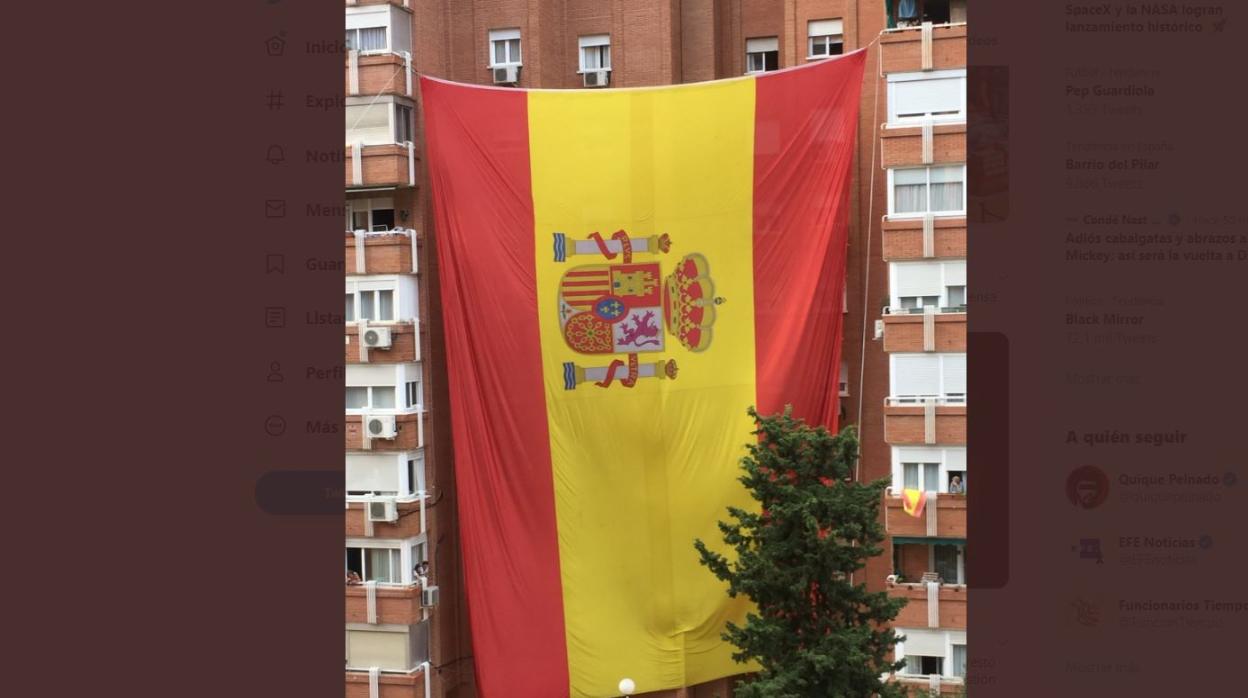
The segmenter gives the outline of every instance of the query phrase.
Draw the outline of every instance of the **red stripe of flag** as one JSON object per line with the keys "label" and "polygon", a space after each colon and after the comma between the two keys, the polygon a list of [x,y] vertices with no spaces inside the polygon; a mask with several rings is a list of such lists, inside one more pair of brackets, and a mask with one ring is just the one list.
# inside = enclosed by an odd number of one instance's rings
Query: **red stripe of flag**
{"label": "red stripe of flag", "polygon": [[[836,428],[850,182],[865,51],[860,51],[835,59],[845,69],[793,69],[756,77],[754,192],[754,267],[757,406],[762,413],[775,413],[792,403],[795,415],[811,423]],[[794,206],[793,201],[807,201],[822,205]]]}
{"label": "red stripe of flag", "polygon": [[[560,567],[536,297],[534,217],[531,189],[526,92],[467,89],[421,77],[435,214],[446,340],[462,552],[475,659],[490,670],[477,673],[482,698],[509,696],[556,697],[570,694]],[[491,206],[471,205],[483,192],[492,192]],[[482,250],[487,245],[504,251]]]}

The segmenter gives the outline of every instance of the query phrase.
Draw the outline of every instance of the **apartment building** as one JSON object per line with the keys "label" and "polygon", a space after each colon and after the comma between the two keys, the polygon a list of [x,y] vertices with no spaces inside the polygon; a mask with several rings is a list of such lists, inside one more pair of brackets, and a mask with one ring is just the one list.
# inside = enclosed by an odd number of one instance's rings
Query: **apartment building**
{"label": "apartment building", "polygon": [[[954,692],[966,671],[965,496],[948,492],[953,474],[966,484],[965,0],[347,0],[345,54],[346,338],[346,695],[350,698],[474,697],[472,651],[459,561],[456,510],[431,206],[422,154],[417,73],[501,87],[605,89],[702,81],[791,67],[868,46],[868,78],[863,87],[858,151],[852,200],[841,389],[843,422],[859,424],[862,441],[861,478],[894,477],[883,515],[893,543],[865,572],[869,585],[911,599],[896,625],[907,637],[897,651],[908,664],[897,680]],[[650,696],[695,698],[730,697],[731,678]],[[898,496],[903,484],[931,491],[924,519],[903,514]]]}
{"label": "apartment building", "polygon": [[[967,672],[967,411],[966,126],[966,31],[964,6],[950,16],[924,17],[922,3],[911,21],[896,21],[881,37],[882,104],[877,156],[885,178],[886,204],[881,239],[888,289],[875,331],[888,361],[888,391],[884,401],[884,432],[893,486],[884,504],[893,568],[886,580],[890,593],[909,600],[894,625],[903,638],[896,653],[905,662],[899,680],[938,693],[964,692]],[[919,517],[905,513],[900,495],[904,489],[925,492],[926,503]]]}

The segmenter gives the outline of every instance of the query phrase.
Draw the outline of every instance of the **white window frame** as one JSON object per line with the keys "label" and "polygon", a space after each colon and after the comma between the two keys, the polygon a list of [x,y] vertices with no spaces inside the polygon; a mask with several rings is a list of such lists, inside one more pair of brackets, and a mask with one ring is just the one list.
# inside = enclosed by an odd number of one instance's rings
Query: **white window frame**
{"label": "white window frame", "polygon": [[[422,533],[418,536],[403,539],[367,538],[347,538],[345,542],[344,557],[344,578],[347,559],[346,549],[359,548],[363,550],[380,549],[397,550],[400,563],[400,574],[398,582],[378,582],[378,586],[410,586],[416,582],[413,569],[419,561],[415,558],[423,556],[424,560],[428,560],[427,534]],[[367,555],[362,553],[361,566],[367,572]],[[361,574],[362,580],[367,581],[367,574]]]}
{"label": "white window frame", "polygon": [[343,318],[350,322],[362,320],[363,296],[367,294],[376,294],[373,302],[374,314],[377,315],[380,308],[380,292],[387,291],[392,292],[392,318],[369,318],[369,324],[386,325],[419,322],[419,285],[413,277],[402,275],[371,275],[361,276],[349,275],[345,281],[345,295],[352,297],[353,311],[351,318]]}
{"label": "white window frame", "polygon": [[[601,34],[599,35],[590,35],[578,37],[578,74],[583,74],[587,72],[611,71],[611,47],[609,34]],[[587,67],[587,53],[588,49],[600,50],[605,57],[605,63],[602,67],[594,68]]]}
{"label": "white window frame", "polygon": [[[394,201],[394,197],[370,197],[372,198],[352,199],[347,200],[347,222],[346,230],[351,231],[356,230],[354,223],[354,214],[359,213],[365,213],[368,221],[366,227],[362,229],[368,232],[382,232],[393,229],[399,229],[398,222],[397,208]],[[374,230],[380,224],[373,224],[373,211],[389,210],[394,212],[395,227],[390,229]]]}
{"label": "white window frame", "polygon": [[[767,72],[766,67],[766,54],[773,52],[777,53],[776,64],[776,70],[780,68],[779,57],[779,41],[778,36],[766,36],[764,37],[754,37],[746,39],[746,69],[745,74],[758,74]],[[756,70],[751,68],[751,59],[755,56],[761,57],[763,68]],[[754,48],[750,48],[753,42]]]}
{"label": "white window frame", "polygon": [[[410,451],[393,451],[366,453],[350,453],[346,459],[347,481],[351,481],[350,474],[354,460],[360,458],[379,464],[382,469],[393,468],[398,490],[349,490],[345,498],[351,502],[372,501],[380,496],[393,497],[400,502],[411,502],[419,499],[426,494],[426,479],[424,449],[420,448]],[[409,472],[409,460],[412,464]],[[357,491],[361,494],[350,494]]]}
{"label": "white window frame", "polygon": [[[402,415],[423,413],[426,409],[423,402],[423,365],[419,362],[407,362],[388,364],[347,364],[344,392],[351,388],[366,388],[368,399],[365,407],[345,407],[346,415],[380,414],[385,415]],[[410,407],[406,403],[406,384],[410,382],[417,382],[422,384],[420,392],[421,403]],[[375,407],[374,395],[375,391],[393,391],[394,407]],[[385,379],[378,382],[377,377],[384,373]]]}
{"label": "white window frame", "polygon": [[[953,645],[967,646],[966,632],[957,630],[944,631],[943,644],[944,652],[943,657],[941,680],[951,683],[960,683],[964,681],[963,677],[959,677],[951,672],[953,653],[952,649]],[[895,654],[900,662],[910,655],[906,652],[906,641],[898,641],[895,647]],[[898,675],[913,678],[927,678],[927,674],[912,674],[907,672],[904,666],[898,671]],[[895,633],[899,636],[904,636],[910,633],[904,628],[895,628]],[[920,632],[930,632],[935,629],[916,629]],[[934,656],[932,655],[912,655],[916,656]]]}
{"label": "white window frame", "polygon": [[406,144],[399,141],[398,126],[400,119],[400,107],[408,110],[409,118],[407,122],[409,135],[415,138],[414,103],[410,103],[408,99],[395,95],[385,95],[372,102],[373,98],[347,97],[347,107],[363,107],[365,111],[380,108],[385,109],[387,122],[386,132],[388,137],[384,140],[368,139],[359,136],[353,137],[350,129],[358,120],[348,113],[346,126],[348,130],[346,134],[346,142],[350,144],[358,142],[362,145],[379,145]]}
{"label": "white window frame", "polygon": [[[887,169],[887,190],[888,218],[897,220],[921,218],[929,212],[935,217],[962,217],[966,215],[967,205],[967,168],[963,162],[919,167],[891,168]],[[928,211],[897,213],[895,209],[895,173],[900,170],[925,170],[927,174],[926,181],[927,206]],[[962,194],[961,208],[957,210],[931,212],[931,171],[936,168],[961,168]]]}
{"label": "white window frame", "polygon": [[[844,53],[844,31],[842,18],[829,18],[820,20],[808,20],[808,47],[807,60],[821,60]],[[828,52],[821,54],[815,54],[816,40],[823,40],[823,44]],[[825,27],[829,27],[834,23],[840,24],[840,33],[825,33]],[[832,43],[840,43],[842,53],[834,54],[829,51]],[[835,37],[838,41],[832,41]]]}
{"label": "white window frame", "polygon": [[346,28],[344,34],[350,33],[354,33],[358,46],[359,31],[373,29],[382,29],[385,36],[385,44],[382,48],[364,50],[354,49],[350,48],[351,43],[350,39],[344,39],[348,47],[348,50],[359,50],[361,55],[373,55],[390,53],[393,42],[391,28],[387,22],[387,24]]}
{"label": "white window frame", "polygon": [[[366,391],[367,398],[366,403],[363,407],[346,407],[347,414],[361,414],[383,410],[388,412],[402,410],[405,402],[398,400],[400,391],[396,386],[388,385],[371,385],[367,386],[344,386],[344,391],[354,389],[358,390],[362,389]],[[394,392],[395,401],[392,407],[385,407],[375,406],[374,395],[379,392]]]}
{"label": "white window frame", "polygon": [[[934,123],[958,123],[966,121],[967,108],[966,95],[966,69],[948,69],[925,72],[892,73],[888,75],[888,89],[887,93],[888,111],[887,123],[891,126],[907,125],[912,126],[930,119]],[[960,94],[961,98],[957,112],[953,114],[928,114],[900,117],[897,113],[900,101],[898,94],[898,86],[905,83],[933,80],[958,80],[961,84]]]}
{"label": "white window frame", "polygon": [[[522,41],[519,27],[489,30],[488,37],[489,62],[488,67],[492,68],[512,66],[522,66]],[[504,62],[496,62],[496,46],[500,42],[504,47]],[[514,41],[515,55],[511,55]]]}
{"label": "white window frame", "polygon": [[[947,389],[948,376],[946,366],[948,362],[957,360],[949,357],[960,357],[965,367],[966,354],[959,352],[947,353],[893,353],[889,355],[889,381],[890,395],[889,400],[894,404],[921,404],[923,398],[938,398],[952,404],[965,405],[967,400],[967,394],[950,394]],[[938,392],[934,395],[897,395],[897,382],[899,374],[897,365],[900,358],[926,357],[935,360],[939,363],[938,372]]]}
{"label": "white window frame", "polygon": [[[955,307],[950,302],[949,289],[959,285],[948,283],[960,277],[955,271],[960,265],[962,270],[960,276],[963,281],[962,288],[968,289],[966,276],[967,264],[966,260],[944,260],[940,261],[889,262],[890,313],[900,312],[903,306],[902,298],[910,298],[915,296],[900,296],[898,278],[903,268],[914,268],[922,266],[934,266],[939,267],[939,286],[936,293],[925,293],[918,298],[925,298],[935,296],[938,300],[936,308],[940,309]],[[970,290],[964,290],[964,298],[968,294]]]}
{"label": "white window frame", "polygon": [[[892,464],[892,481],[890,485],[893,495],[899,497],[904,486],[904,465],[912,463],[938,463],[938,477],[937,490],[928,490],[926,486],[924,470],[920,468],[920,489],[927,491],[934,491],[940,494],[948,494],[949,472],[960,472],[964,474],[963,482],[964,488],[969,475],[966,463],[966,446],[893,446],[891,450]],[[957,463],[955,458],[951,457],[954,453],[961,453],[961,462]],[[951,469],[952,464],[960,467]]]}

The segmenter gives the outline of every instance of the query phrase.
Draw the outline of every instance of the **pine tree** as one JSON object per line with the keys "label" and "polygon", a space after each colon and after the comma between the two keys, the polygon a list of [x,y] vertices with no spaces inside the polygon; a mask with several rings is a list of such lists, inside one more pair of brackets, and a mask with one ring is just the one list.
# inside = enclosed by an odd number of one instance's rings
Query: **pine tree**
{"label": "pine tree", "polygon": [[903,688],[880,677],[903,666],[887,660],[897,640],[889,625],[905,603],[902,599],[890,599],[886,592],[868,592],[860,573],[867,559],[881,554],[885,532],[877,515],[887,478],[866,484],[853,481],[853,467],[858,455],[858,438],[852,425],[834,436],[822,427],[811,427],[792,417],[790,408],[780,415],[762,417],[751,407],[758,439],[741,463],[746,473],[740,479],[761,507],[757,513],[730,506],[728,512],[735,521],[718,523],[726,544],[735,549],[735,561],[708,549],[701,540],[694,541],[704,566],[727,584],[730,596],[746,595],[758,609],[748,614],[743,627],[730,622],[723,637],[738,649],[733,656],[737,662],[757,661],[762,671],[738,684],[737,698],[891,698],[905,695]]}

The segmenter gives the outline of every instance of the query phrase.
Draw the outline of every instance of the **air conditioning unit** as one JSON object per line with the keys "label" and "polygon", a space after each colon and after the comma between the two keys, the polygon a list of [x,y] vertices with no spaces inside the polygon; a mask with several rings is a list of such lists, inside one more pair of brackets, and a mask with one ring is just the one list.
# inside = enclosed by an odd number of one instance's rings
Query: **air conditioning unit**
{"label": "air conditioning unit", "polygon": [[587,71],[583,73],[583,82],[585,87],[606,87],[609,83],[610,71],[601,70],[595,71]]}
{"label": "air conditioning unit", "polygon": [[372,522],[393,522],[397,521],[398,517],[396,501],[393,499],[383,499],[385,500],[370,501],[366,503],[368,520]]}
{"label": "air conditioning unit", "polygon": [[432,607],[438,605],[439,595],[439,587],[435,586],[430,586],[422,589],[421,596],[421,607]]}
{"label": "air conditioning unit", "polygon": [[513,85],[518,83],[519,77],[520,66],[516,65],[510,65],[492,68],[493,84]]}
{"label": "air conditioning unit", "polygon": [[364,346],[371,349],[389,349],[392,345],[392,336],[390,328],[376,327],[367,327],[363,332],[361,341]]}
{"label": "air conditioning unit", "polygon": [[364,420],[367,437],[371,439],[392,439],[396,437],[397,433],[397,428],[396,417],[392,415],[367,415]]}

